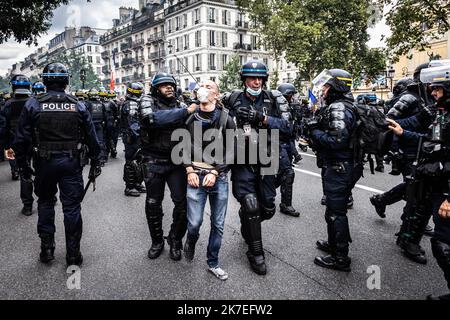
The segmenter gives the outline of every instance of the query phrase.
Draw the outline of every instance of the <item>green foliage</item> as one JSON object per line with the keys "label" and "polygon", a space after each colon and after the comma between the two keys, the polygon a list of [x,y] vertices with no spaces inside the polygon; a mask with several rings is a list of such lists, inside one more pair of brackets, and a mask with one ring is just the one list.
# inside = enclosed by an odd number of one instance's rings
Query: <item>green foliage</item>
{"label": "green foliage", "polygon": [[397,61],[400,56],[408,54],[410,50],[414,48],[422,52],[427,49],[431,40],[438,38],[450,30],[450,25],[449,21],[450,13],[450,2],[446,0],[378,0],[379,3],[386,5],[389,9],[386,16],[386,24],[390,27],[392,34],[386,40],[387,47],[393,61]]}
{"label": "green foliage", "polygon": [[37,41],[42,35],[48,31],[51,25],[50,22],[53,16],[53,11],[61,5],[69,4],[70,0],[22,0],[20,1],[7,1],[0,6],[0,44],[12,38],[19,42],[26,41],[27,46],[33,44],[37,45]]}
{"label": "green foliage", "polygon": [[265,46],[274,52],[275,59],[285,52],[287,61],[294,63],[299,70],[301,78],[311,81],[323,68],[340,68],[348,70],[357,78],[363,76],[369,78],[376,77],[380,70],[376,69],[385,62],[383,52],[370,50],[366,44],[369,39],[367,27],[380,17],[373,17],[373,0],[349,0],[344,3],[340,0],[292,0],[288,1],[274,0],[256,0],[246,1],[240,0],[238,2],[242,10],[246,11],[257,24],[255,29],[260,35]]}
{"label": "green foliage", "polygon": [[228,63],[224,66],[224,70],[222,74],[219,79],[220,86],[221,92],[229,92],[236,89],[242,88],[242,82],[239,74],[241,66],[240,64],[240,60],[238,55],[233,55]]}
{"label": "green foliage", "polygon": [[73,50],[68,50],[54,58],[52,62],[58,62],[62,63],[66,65],[71,75],[70,84],[70,90],[73,91],[80,89],[82,89],[82,83],[80,79],[80,72],[83,68],[86,72],[85,89],[89,89],[94,87],[98,89],[101,85],[100,79],[96,75],[92,66],[87,60],[81,53],[77,53]]}

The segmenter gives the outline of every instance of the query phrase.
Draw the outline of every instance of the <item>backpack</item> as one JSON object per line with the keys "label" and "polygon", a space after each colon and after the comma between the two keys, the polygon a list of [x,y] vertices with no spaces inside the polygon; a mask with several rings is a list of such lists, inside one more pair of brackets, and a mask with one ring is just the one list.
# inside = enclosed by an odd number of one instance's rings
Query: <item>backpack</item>
{"label": "backpack", "polygon": [[[393,133],[389,128],[388,123],[384,114],[376,108],[367,105],[359,104],[355,104],[354,109],[357,116],[357,124],[353,134],[353,145],[356,155],[355,159],[357,159],[361,163],[365,155],[376,155],[381,157],[387,154],[391,148],[393,139]],[[370,164],[371,173],[374,173],[373,166],[373,160]]]}

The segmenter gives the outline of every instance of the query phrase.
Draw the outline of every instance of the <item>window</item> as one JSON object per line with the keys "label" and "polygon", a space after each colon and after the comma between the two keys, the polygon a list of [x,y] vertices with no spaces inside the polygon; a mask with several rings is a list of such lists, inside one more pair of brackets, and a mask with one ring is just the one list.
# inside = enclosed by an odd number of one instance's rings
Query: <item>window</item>
{"label": "window", "polygon": [[210,80],[214,82],[216,81],[216,77],[210,77]]}
{"label": "window", "polygon": [[183,17],[183,28],[186,28],[188,23],[187,24],[188,18],[187,14],[184,14]]}
{"label": "window", "polygon": [[88,62],[91,63],[93,62],[92,56],[88,56]]}
{"label": "window", "polygon": [[228,34],[226,32],[222,32],[222,44],[221,42],[222,47],[228,47]]}
{"label": "window", "polygon": [[215,42],[215,38],[216,34],[215,31],[211,30],[210,30],[209,34],[210,40],[209,42],[210,46],[214,46],[216,45]]}
{"label": "window", "polygon": [[189,89],[189,81],[190,80],[186,79],[184,81],[185,84],[184,89],[187,90]]}
{"label": "window", "polygon": [[176,17],[176,29],[177,31],[180,30],[180,17]]}
{"label": "window", "polygon": [[200,47],[201,45],[201,31],[197,31],[195,34],[195,45],[196,47]]}
{"label": "window", "polygon": [[101,67],[97,67],[97,74],[101,74]]}
{"label": "window", "polygon": [[252,50],[257,50],[257,36],[253,35],[252,38]]}
{"label": "window", "polygon": [[183,72],[188,72],[189,70],[188,58],[186,57],[185,56],[183,63],[184,65]]}
{"label": "window", "polygon": [[184,35],[184,50],[190,49],[189,48],[189,35]]}
{"label": "window", "polygon": [[87,46],[87,52],[92,52],[92,47],[91,46]]}
{"label": "window", "polygon": [[200,10],[198,7],[196,10],[195,8],[194,15],[194,24],[198,24],[199,23],[201,18],[200,15]]}
{"label": "window", "polygon": [[222,69],[225,68],[226,64],[227,66],[228,60],[228,56],[225,54],[223,54],[222,57]]}
{"label": "window", "polygon": [[223,10],[222,13],[222,24],[226,25],[230,25],[230,12],[226,10]]}
{"label": "window", "polygon": [[95,52],[98,53],[99,53],[99,46],[95,46]]}
{"label": "window", "polygon": [[212,70],[216,70],[216,54],[212,53],[213,54],[209,54],[209,69]]}
{"label": "window", "polygon": [[176,40],[176,50],[177,52],[180,51],[182,44],[182,39],[181,37],[177,37]]}
{"label": "window", "polygon": [[100,57],[98,56],[96,56],[96,63],[98,64],[102,63],[100,61]]}
{"label": "window", "polygon": [[208,15],[208,21],[211,23],[215,23],[216,21],[215,22],[216,9],[214,8],[209,8]]}
{"label": "window", "polygon": [[196,65],[195,71],[201,71],[201,58],[200,54],[196,54],[195,57],[195,67]]}

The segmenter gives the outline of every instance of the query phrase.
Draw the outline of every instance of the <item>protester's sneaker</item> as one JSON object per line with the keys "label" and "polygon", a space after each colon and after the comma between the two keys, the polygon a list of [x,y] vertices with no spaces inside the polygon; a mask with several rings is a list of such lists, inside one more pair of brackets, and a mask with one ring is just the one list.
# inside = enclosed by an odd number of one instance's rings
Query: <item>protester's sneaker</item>
{"label": "protester's sneaker", "polygon": [[228,278],[228,273],[224,271],[224,270],[219,267],[212,268],[212,267],[207,270],[209,271],[213,274],[219,279],[223,281],[227,280]]}

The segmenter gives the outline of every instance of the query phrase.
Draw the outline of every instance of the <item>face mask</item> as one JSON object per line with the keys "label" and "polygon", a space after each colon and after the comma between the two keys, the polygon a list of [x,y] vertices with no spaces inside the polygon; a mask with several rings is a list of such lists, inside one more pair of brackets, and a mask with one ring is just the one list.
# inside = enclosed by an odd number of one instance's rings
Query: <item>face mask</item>
{"label": "face mask", "polygon": [[257,89],[259,90],[254,90],[249,87],[247,87],[247,92],[252,96],[256,97],[260,95],[262,91],[262,88]]}
{"label": "face mask", "polygon": [[206,88],[202,87],[198,89],[197,96],[198,100],[202,103],[205,103],[209,101],[208,97],[209,95],[209,90]]}

